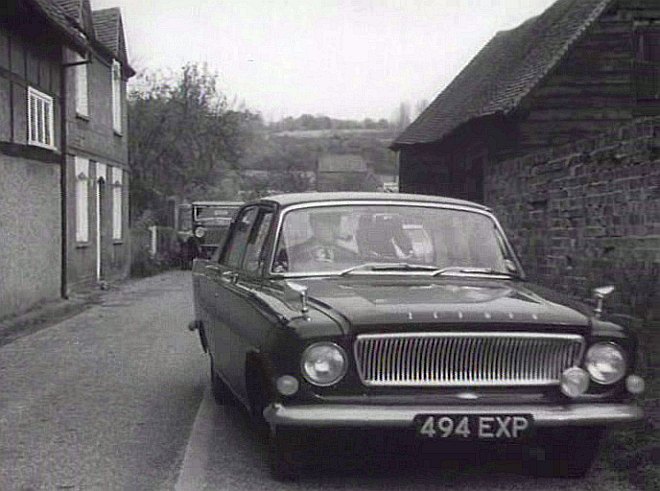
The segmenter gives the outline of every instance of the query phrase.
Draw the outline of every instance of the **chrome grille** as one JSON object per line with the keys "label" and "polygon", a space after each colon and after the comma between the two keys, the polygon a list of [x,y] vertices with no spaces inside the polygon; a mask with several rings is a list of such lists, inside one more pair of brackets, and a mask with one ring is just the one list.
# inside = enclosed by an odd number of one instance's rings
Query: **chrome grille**
{"label": "chrome grille", "polygon": [[566,368],[579,364],[584,350],[584,339],[581,335],[561,334],[497,332],[478,333],[439,332],[435,333],[398,333],[358,335],[354,345],[354,354],[360,378],[365,385],[372,386],[516,386],[555,385],[559,383],[561,374]]}

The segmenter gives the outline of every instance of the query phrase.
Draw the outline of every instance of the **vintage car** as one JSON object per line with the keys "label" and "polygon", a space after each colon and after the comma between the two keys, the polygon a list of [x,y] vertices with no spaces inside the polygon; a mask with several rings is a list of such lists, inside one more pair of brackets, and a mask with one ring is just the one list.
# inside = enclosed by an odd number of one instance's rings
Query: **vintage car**
{"label": "vintage car", "polygon": [[223,242],[232,219],[236,211],[244,203],[240,202],[214,201],[199,201],[188,204],[179,204],[177,230],[181,264],[184,269],[189,269],[192,265],[192,261],[197,257],[210,257],[217,248]]}
{"label": "vintage car", "polygon": [[603,299],[612,288],[597,288],[593,307],[527,281],[517,256],[493,213],[486,206],[455,199],[417,195],[364,193],[305,193],[266,197],[243,206],[232,223],[226,243],[211,259],[196,259],[193,269],[195,318],[188,327],[199,332],[203,348],[209,353],[212,392],[220,402],[230,394],[270,430],[271,470],[277,479],[293,478],[306,457],[305,442],[314,429],[350,428],[404,431],[421,439],[499,442],[535,446],[533,465],[538,474],[577,477],[587,472],[598,450],[597,443],[607,425],[636,421],[643,415],[635,399],[644,389],[635,336],[603,308]]}

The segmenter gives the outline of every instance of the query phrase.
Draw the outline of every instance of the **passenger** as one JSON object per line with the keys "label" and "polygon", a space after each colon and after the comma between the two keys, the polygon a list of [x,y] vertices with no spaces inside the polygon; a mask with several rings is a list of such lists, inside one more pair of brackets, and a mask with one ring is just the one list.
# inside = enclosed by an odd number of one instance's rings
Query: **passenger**
{"label": "passenger", "polygon": [[341,215],[336,213],[320,212],[311,212],[309,219],[311,235],[306,241],[286,249],[282,249],[278,255],[277,262],[285,271],[294,271],[299,269],[291,266],[302,264],[309,268],[309,263],[317,263],[321,266],[324,264],[349,263],[357,259],[357,254],[338,242],[341,219]]}

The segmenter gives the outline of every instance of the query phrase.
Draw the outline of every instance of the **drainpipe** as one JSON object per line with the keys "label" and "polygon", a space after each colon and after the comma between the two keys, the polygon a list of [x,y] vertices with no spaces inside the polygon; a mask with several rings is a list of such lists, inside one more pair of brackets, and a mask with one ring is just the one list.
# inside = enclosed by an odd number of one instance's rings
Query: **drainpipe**
{"label": "drainpipe", "polygon": [[[67,272],[68,256],[68,243],[67,196],[67,178],[68,174],[67,169],[66,120],[66,106],[67,102],[66,91],[66,63],[62,60],[60,79],[60,128],[61,135],[60,139],[61,151],[61,166],[60,179],[61,203],[61,297],[67,300],[68,296],[67,288],[68,284]],[[64,57],[65,53],[63,48],[62,56]]]}
{"label": "drainpipe", "polygon": [[[90,63],[89,53],[85,53],[85,60],[78,62],[66,63],[64,59],[62,60],[60,73],[60,102],[61,106],[60,113],[61,139],[60,137],[61,151],[61,176],[60,180],[61,202],[61,288],[61,297],[68,300],[68,277],[67,272],[68,260],[68,206],[67,193],[68,189],[67,182],[67,134],[66,130],[67,102],[68,101],[66,88],[67,76],[66,77],[67,68],[78,65]],[[65,54],[64,47],[62,57],[64,58]]]}

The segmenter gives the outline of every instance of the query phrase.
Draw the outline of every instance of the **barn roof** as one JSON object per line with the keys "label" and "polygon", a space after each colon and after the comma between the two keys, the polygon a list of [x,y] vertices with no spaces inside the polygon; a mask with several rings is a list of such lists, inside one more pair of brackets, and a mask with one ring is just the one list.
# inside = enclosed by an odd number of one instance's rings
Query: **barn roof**
{"label": "barn roof", "polygon": [[408,126],[392,143],[391,148],[397,149],[405,145],[438,142],[461,125],[473,119],[500,113],[506,115],[516,109],[521,101],[559,61],[571,46],[613,0],[558,0],[542,14],[526,21],[515,29],[499,32],[489,42],[415,121]]}

